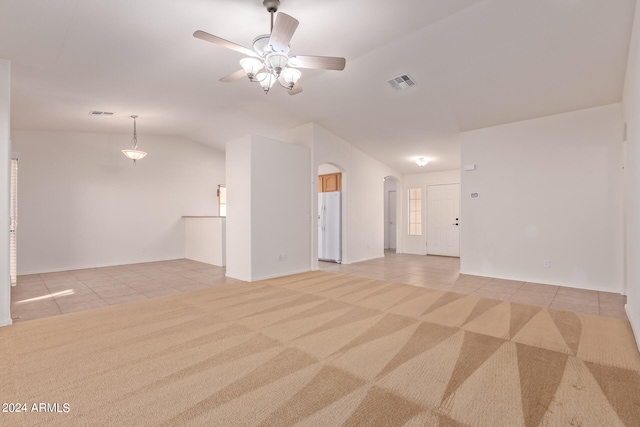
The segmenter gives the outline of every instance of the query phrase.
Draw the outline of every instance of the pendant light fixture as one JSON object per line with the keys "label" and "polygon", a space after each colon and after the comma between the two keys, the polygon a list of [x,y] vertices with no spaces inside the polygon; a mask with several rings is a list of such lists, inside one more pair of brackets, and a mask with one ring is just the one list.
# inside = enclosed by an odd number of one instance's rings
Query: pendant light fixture
{"label": "pendant light fixture", "polygon": [[128,149],[122,150],[123,154],[129,159],[133,160],[135,166],[137,160],[144,158],[148,154],[145,152],[137,149],[137,140],[136,121],[137,115],[131,115],[130,117],[134,120],[133,131],[133,137],[131,141],[134,149]]}

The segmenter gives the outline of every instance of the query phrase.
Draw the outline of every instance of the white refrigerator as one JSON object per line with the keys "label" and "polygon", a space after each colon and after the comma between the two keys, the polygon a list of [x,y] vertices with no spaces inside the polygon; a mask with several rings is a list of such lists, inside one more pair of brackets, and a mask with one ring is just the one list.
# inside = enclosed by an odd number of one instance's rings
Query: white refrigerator
{"label": "white refrigerator", "polygon": [[318,259],[324,261],[329,261],[341,263],[342,254],[341,225],[342,212],[341,207],[341,191],[329,192],[318,193]]}

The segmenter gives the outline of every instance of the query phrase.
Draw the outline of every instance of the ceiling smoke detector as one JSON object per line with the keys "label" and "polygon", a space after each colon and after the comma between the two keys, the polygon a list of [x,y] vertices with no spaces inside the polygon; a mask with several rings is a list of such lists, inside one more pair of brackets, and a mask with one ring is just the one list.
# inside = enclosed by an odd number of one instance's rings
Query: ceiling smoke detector
{"label": "ceiling smoke detector", "polygon": [[393,88],[397,90],[404,90],[417,85],[415,81],[408,75],[405,74],[394,78],[388,81],[389,85]]}

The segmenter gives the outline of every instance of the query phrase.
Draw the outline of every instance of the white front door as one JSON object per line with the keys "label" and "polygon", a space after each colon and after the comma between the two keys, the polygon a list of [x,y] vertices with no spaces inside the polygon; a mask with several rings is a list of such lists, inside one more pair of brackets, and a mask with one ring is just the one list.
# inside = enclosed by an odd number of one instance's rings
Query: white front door
{"label": "white front door", "polygon": [[397,194],[395,190],[388,192],[388,216],[388,235],[389,249],[394,250],[396,249],[396,221],[397,201],[396,196]]}
{"label": "white front door", "polygon": [[458,257],[460,250],[460,235],[459,231],[460,223],[460,184],[448,184],[442,185],[427,186],[427,255],[441,255]]}

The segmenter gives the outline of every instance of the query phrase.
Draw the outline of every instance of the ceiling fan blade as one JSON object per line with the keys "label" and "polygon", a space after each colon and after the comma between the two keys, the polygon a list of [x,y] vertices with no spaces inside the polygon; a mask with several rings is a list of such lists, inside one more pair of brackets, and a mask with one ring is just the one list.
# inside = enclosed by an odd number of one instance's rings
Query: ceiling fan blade
{"label": "ceiling fan blade", "polygon": [[259,55],[254,51],[250,49],[245,47],[221,38],[200,30],[198,30],[193,33],[193,36],[202,40],[210,42],[229,49],[234,50],[248,56],[259,57]]}
{"label": "ceiling fan blade", "polygon": [[269,42],[274,52],[288,52],[290,41],[299,24],[299,21],[288,15],[281,12],[276,16],[275,23],[272,30]]}
{"label": "ceiling fan blade", "polygon": [[334,70],[342,71],[346,65],[346,58],[334,57],[310,56],[291,56],[289,60],[288,64],[295,67],[302,68]]}
{"label": "ceiling fan blade", "polygon": [[228,75],[219,79],[220,82],[233,82],[242,78],[246,76],[245,70],[241,69],[235,72]]}

